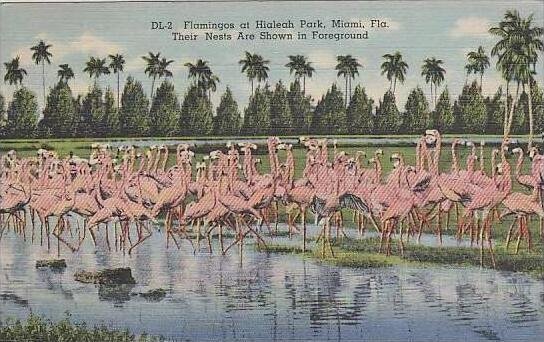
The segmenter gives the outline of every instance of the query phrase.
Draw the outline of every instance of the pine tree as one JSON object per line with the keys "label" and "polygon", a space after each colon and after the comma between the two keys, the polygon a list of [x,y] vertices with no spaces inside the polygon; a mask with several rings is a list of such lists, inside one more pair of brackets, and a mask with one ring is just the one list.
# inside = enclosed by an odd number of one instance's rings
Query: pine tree
{"label": "pine tree", "polygon": [[305,96],[303,89],[301,89],[300,82],[297,80],[290,84],[290,89],[288,93],[289,104],[293,120],[293,127],[294,133],[306,134],[310,132],[311,118],[311,101],[309,96]]}
{"label": "pine tree", "polygon": [[5,105],[5,99],[1,93],[0,94],[0,135],[1,137],[4,133],[4,130],[6,126],[7,122],[6,112]]}
{"label": "pine tree", "polygon": [[470,86],[466,85],[463,89],[462,93],[459,97],[455,111],[457,111],[457,117],[462,119],[462,123],[458,123],[464,125],[464,132],[469,133],[481,133],[485,130],[487,122],[487,112],[479,86],[475,81]]}
{"label": "pine tree", "polygon": [[403,131],[410,133],[420,133],[431,126],[429,107],[424,94],[421,88],[417,87],[410,92],[405,107],[405,112],[403,116]]}
{"label": "pine tree", "polygon": [[503,128],[505,105],[502,99],[502,89],[500,86],[499,88],[492,98],[488,97],[484,101],[486,108],[487,116],[487,120],[485,133],[490,134],[503,134]]}
{"label": "pine tree", "polygon": [[144,93],[142,85],[139,81],[135,81],[132,77],[128,77],[124,89],[121,100],[120,124],[121,136],[144,136],[148,134],[149,128],[149,120],[148,115],[149,101]]}
{"label": "pine tree", "polygon": [[253,135],[264,135],[269,133],[270,129],[270,93],[268,89],[257,87],[250,99],[248,106],[245,111],[243,129],[244,134]]}
{"label": "pine tree", "polygon": [[38,120],[38,106],[35,94],[25,87],[22,87],[15,91],[11,102],[8,109],[8,134],[13,137],[31,137],[35,132]]}
{"label": "pine tree", "polygon": [[103,137],[107,135],[106,128],[104,125],[105,119],[105,111],[103,101],[103,94],[101,89],[95,84],[94,84],[89,92],[83,99],[81,111],[81,121],[79,127],[80,133],[97,137]]}
{"label": "pine tree", "polygon": [[74,124],[78,113],[75,106],[72,91],[66,82],[60,82],[52,88],[48,96],[45,108],[43,112],[43,118],[40,123],[40,129],[43,135],[47,136],[54,132],[55,137],[67,137],[74,136],[77,128]]}
{"label": "pine tree", "polygon": [[380,101],[377,110],[376,108],[375,127],[377,133],[386,134],[394,134],[399,132],[402,125],[402,118],[396,104],[395,96],[391,91],[387,91],[384,95],[383,100]]}
{"label": "pine tree", "polygon": [[311,129],[310,131],[317,134],[322,132],[322,119],[325,109],[325,95],[324,94],[318,102],[312,114],[312,118],[311,123],[310,125]]}
{"label": "pine tree", "polygon": [[314,115],[316,122],[315,128],[317,133],[324,134],[347,134],[347,126],[346,109],[344,105],[344,97],[342,93],[334,83],[331,88],[320,102],[316,108],[316,115]]}
{"label": "pine tree", "polygon": [[448,133],[452,132],[455,121],[452,107],[448,89],[446,87],[440,96],[436,106],[435,110],[432,114],[432,118],[431,122],[432,124],[429,128],[439,129],[438,130],[443,133]]}
{"label": "pine tree", "polygon": [[231,91],[228,86],[225,92],[222,96],[221,100],[216,112],[217,113],[214,119],[214,135],[237,135],[240,133],[241,117],[237,102],[234,99]]}
{"label": "pine tree", "polygon": [[189,89],[184,99],[181,111],[180,122],[181,131],[183,135],[190,135],[195,136],[210,135],[213,131],[213,111],[211,102],[206,95],[197,86],[193,85]]}
{"label": "pine tree", "polygon": [[538,86],[536,82],[531,86],[532,103],[534,114],[535,132],[541,135],[544,140],[544,94],[542,88]]}
{"label": "pine tree", "polygon": [[274,135],[286,135],[293,132],[293,120],[289,104],[287,90],[280,80],[272,94],[270,105],[270,133]]}
{"label": "pine tree", "polygon": [[348,132],[351,134],[371,134],[374,127],[374,119],[373,110],[374,102],[366,93],[365,89],[358,85],[355,90],[350,102],[347,112]]}
{"label": "pine tree", "polygon": [[117,101],[113,92],[109,87],[104,96],[104,109],[105,113],[104,118],[104,125],[106,129],[107,135],[111,137],[119,135],[120,129],[119,114],[119,110],[117,107]]}
{"label": "pine tree", "polygon": [[156,91],[150,111],[150,134],[154,136],[175,136],[178,132],[178,124],[180,117],[180,105],[174,89],[174,85],[170,81],[165,80]]}
{"label": "pine tree", "polygon": [[515,134],[525,134],[529,129],[528,104],[528,94],[524,91],[521,95],[516,103],[514,111],[513,121],[511,131]]}

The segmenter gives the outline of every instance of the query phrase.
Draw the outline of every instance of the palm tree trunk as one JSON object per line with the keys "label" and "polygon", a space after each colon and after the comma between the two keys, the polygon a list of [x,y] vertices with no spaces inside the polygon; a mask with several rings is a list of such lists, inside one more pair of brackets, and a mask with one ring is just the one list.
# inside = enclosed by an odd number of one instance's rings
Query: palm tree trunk
{"label": "palm tree trunk", "polygon": [[395,94],[396,90],[396,85],[397,77],[394,77],[393,90],[393,94]]}
{"label": "palm tree trunk", "polygon": [[509,109],[509,114],[507,130],[505,136],[506,137],[508,137],[510,134],[513,118],[514,110],[518,100],[519,94],[520,82],[517,83],[516,94],[512,101],[510,111]]}
{"label": "palm tree trunk", "polygon": [[305,95],[305,83],[306,77],[304,74],[303,79],[303,95]]}
{"label": "palm tree trunk", "polygon": [[433,100],[433,84],[431,81],[430,88],[430,101],[432,104]]}
{"label": "palm tree trunk", "polygon": [[43,59],[42,62],[42,82],[43,90],[44,106],[45,108],[46,102],[45,83],[45,67]]}
{"label": "palm tree trunk", "polygon": [[483,94],[483,73],[484,72],[480,73],[480,93]]}
{"label": "palm tree trunk", "polygon": [[345,107],[347,107],[347,103],[348,91],[348,78],[346,75],[345,80]]}
{"label": "palm tree trunk", "polygon": [[151,103],[153,100],[154,84],[155,84],[156,76],[154,76],[152,82],[151,92],[150,97]]}
{"label": "palm tree trunk", "polygon": [[506,132],[508,117],[509,108],[508,104],[509,96],[509,82],[507,79],[506,86],[506,94],[505,107],[503,123],[503,138],[506,138],[507,134]]}
{"label": "palm tree trunk", "polygon": [[255,95],[254,94],[254,79],[251,79],[251,96]]}
{"label": "palm tree trunk", "polygon": [[120,105],[120,74],[118,71],[117,76],[117,82],[118,80],[117,89],[117,104],[118,104],[117,108],[119,111]]}
{"label": "palm tree trunk", "polygon": [[532,148],[534,134],[534,130],[533,113],[532,108],[531,87],[531,80],[529,80],[528,83],[527,94],[528,98],[528,102],[529,122],[529,132],[528,145],[528,149]]}

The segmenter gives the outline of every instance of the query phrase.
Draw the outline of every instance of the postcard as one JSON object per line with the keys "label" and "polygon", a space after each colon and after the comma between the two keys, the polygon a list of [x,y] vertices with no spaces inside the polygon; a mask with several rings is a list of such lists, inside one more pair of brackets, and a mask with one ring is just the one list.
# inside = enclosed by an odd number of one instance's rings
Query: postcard
{"label": "postcard", "polygon": [[0,219],[0,342],[12,341],[539,341],[544,334],[544,2],[536,0],[464,1],[230,1],[24,1],[0,0]]}

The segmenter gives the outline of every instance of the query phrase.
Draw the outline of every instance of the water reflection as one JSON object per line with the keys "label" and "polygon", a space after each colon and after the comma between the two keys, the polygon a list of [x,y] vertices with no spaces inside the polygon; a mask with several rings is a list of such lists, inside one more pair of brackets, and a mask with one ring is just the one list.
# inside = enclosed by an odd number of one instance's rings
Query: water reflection
{"label": "water reflection", "polygon": [[[61,319],[68,310],[75,320],[82,320],[90,324],[101,324],[180,339],[209,341],[242,339],[287,340],[300,339],[333,340],[441,341],[459,340],[535,340],[544,334],[544,284],[522,274],[456,267],[396,267],[381,269],[346,269],[319,263],[293,255],[276,255],[253,252],[251,247],[245,248],[244,263],[241,267],[235,252],[225,257],[203,253],[193,254],[190,245],[183,245],[181,250],[164,248],[164,235],[156,234],[130,257],[119,252],[109,252],[103,247],[86,246],[76,254],[64,253],[69,267],[62,273],[34,267],[35,260],[47,257],[47,249],[23,241],[10,233],[6,234],[0,244],[0,319],[14,316],[24,318],[31,311],[55,320]],[[73,273],[82,269],[92,270],[106,267],[131,267],[137,283],[134,287],[107,288],[73,281]],[[163,287],[167,294],[161,302],[148,301],[130,294]]]}

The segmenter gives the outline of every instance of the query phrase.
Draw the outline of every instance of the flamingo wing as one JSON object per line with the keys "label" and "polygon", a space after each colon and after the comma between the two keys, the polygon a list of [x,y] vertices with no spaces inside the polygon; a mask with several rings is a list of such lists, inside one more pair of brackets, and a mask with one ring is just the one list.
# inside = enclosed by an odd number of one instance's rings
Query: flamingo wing
{"label": "flamingo wing", "polygon": [[412,191],[418,193],[425,192],[423,191],[427,190],[430,184],[431,180],[431,175],[427,175],[422,179],[417,182],[413,187],[412,185]]}
{"label": "flamingo wing", "polygon": [[341,207],[356,210],[363,213],[368,214],[370,211],[368,204],[362,199],[359,197],[355,195],[350,193],[347,193],[343,195],[339,199]]}

